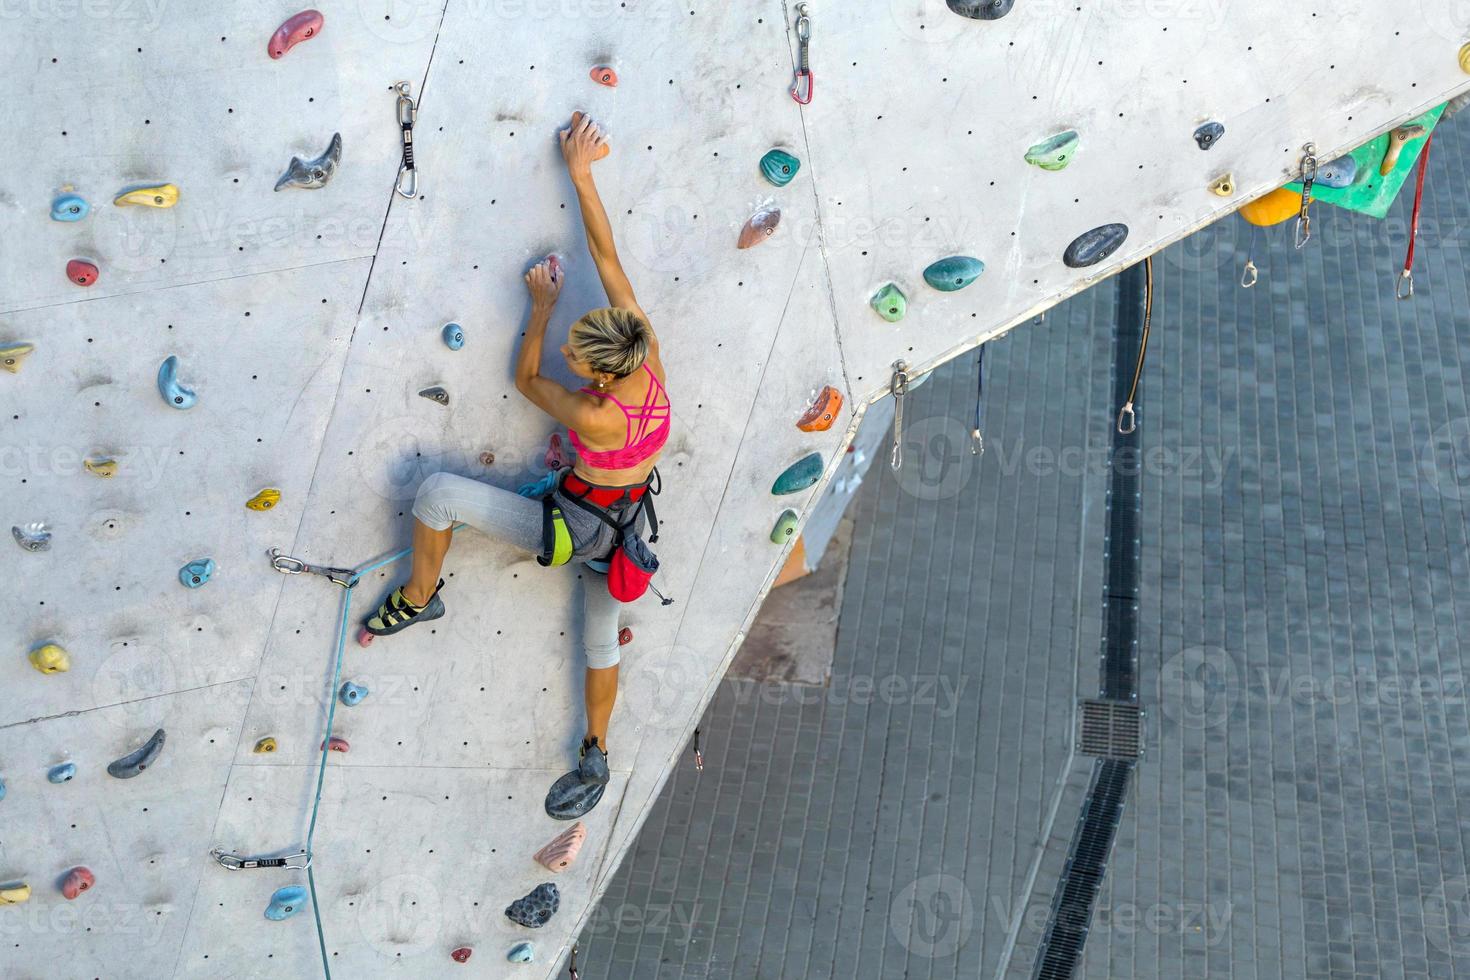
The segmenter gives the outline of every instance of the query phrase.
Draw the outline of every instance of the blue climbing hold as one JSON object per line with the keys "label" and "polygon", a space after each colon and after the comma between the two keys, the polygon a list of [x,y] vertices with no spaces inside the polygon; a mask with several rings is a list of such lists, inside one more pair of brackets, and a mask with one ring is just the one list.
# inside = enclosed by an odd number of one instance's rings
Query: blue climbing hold
{"label": "blue climbing hold", "polygon": [[342,704],[349,707],[356,706],[370,693],[368,687],[355,684],[349,681],[344,683],[339,691],[339,698]]}
{"label": "blue climbing hold", "polygon": [[465,339],[462,327],[456,323],[450,322],[443,327],[442,334],[444,343],[452,350],[457,351],[463,348]]}
{"label": "blue climbing hold", "polygon": [[3,777],[0,777],[0,801],[4,800],[6,793],[6,785]]}
{"label": "blue climbing hold", "polygon": [[934,262],[924,270],[923,277],[930,286],[940,291],[956,291],[969,285],[985,271],[985,265],[981,260],[966,256],[950,256]]}
{"label": "blue climbing hold", "polygon": [[274,921],[282,921],[295,915],[305,906],[307,899],[307,891],[303,886],[297,885],[283,887],[274,892],[269,905],[264,914],[267,919]]}
{"label": "blue climbing hold", "polygon": [[530,963],[534,961],[534,947],[532,943],[523,941],[513,946],[507,955],[507,960],[516,963]]}
{"label": "blue climbing hold", "polygon": [[1209,121],[1199,126],[1194,133],[1194,139],[1201,150],[1209,151],[1225,133],[1225,126],[1217,121]]}
{"label": "blue climbing hold", "polygon": [[1076,238],[1064,251],[1063,261],[1070,268],[1082,268],[1092,266],[1108,258],[1122,245],[1128,236],[1129,230],[1126,224],[1112,223],[1089,230]]}
{"label": "blue climbing hold", "polygon": [[210,558],[201,558],[188,563],[180,569],[179,576],[181,583],[188,588],[199,588],[210,580],[216,568],[216,563]]}
{"label": "blue climbing hold", "polygon": [[1331,188],[1344,188],[1352,185],[1357,175],[1357,160],[1350,154],[1333,160],[1319,168],[1316,182]]}
{"label": "blue climbing hold", "polygon": [[59,784],[68,782],[75,776],[77,767],[74,763],[68,762],[55,766],[48,771],[47,775],[48,781],[54,784]]}
{"label": "blue climbing hold", "polygon": [[195,392],[178,381],[177,375],[179,362],[177,356],[171,355],[160,366],[157,382],[160,393],[166,403],[179,410],[186,410],[193,407],[197,400]]}
{"label": "blue climbing hold", "polygon": [[131,753],[110,763],[107,768],[109,775],[121,779],[129,779],[138,775],[148,768],[161,752],[166,738],[165,730],[159,728],[143,746]]}
{"label": "blue climbing hold", "polygon": [[51,209],[51,216],[53,220],[68,222],[74,222],[79,221],[86,217],[90,210],[90,206],[81,196],[74,194],[63,194],[53,201]]}

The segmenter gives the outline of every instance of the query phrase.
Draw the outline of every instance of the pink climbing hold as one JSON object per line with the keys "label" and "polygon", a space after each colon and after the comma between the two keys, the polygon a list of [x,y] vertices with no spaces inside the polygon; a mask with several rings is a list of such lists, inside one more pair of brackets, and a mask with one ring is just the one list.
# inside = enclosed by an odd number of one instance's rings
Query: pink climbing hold
{"label": "pink climbing hold", "polygon": [[90,889],[95,883],[95,876],[91,870],[83,866],[76,866],[66,876],[62,885],[62,893],[67,900],[74,900],[82,893]]}
{"label": "pink climbing hold", "polygon": [[630,628],[626,627],[622,627],[619,631],[618,636],[618,642],[620,646],[625,646],[629,644],[633,641],[633,634]]}
{"label": "pink climbing hold", "polygon": [[587,835],[586,827],[579,821],[572,827],[555,838],[535,854],[534,859],[553,872],[560,872],[570,867],[576,859]]}
{"label": "pink climbing hold", "polygon": [[338,736],[332,736],[323,743],[323,747],[330,751],[345,753],[350,751],[350,743],[345,738]]}
{"label": "pink climbing hold", "polygon": [[268,45],[268,54],[273,60],[281,58],[294,46],[317,35],[324,25],[324,17],[318,10],[308,9],[295,14],[280,25],[273,35]]}
{"label": "pink climbing hold", "polygon": [[460,947],[451,952],[451,958],[458,963],[464,963],[470,959],[473,951],[471,947]]}
{"label": "pink climbing hold", "polygon": [[552,433],[549,438],[548,445],[544,458],[544,463],[548,469],[558,470],[571,466],[571,461],[566,452],[561,436],[557,433]]}
{"label": "pink climbing hold", "polygon": [[614,69],[609,66],[595,66],[590,71],[590,77],[597,83],[608,87],[615,88],[618,83],[618,77]]}
{"label": "pink climbing hold", "polygon": [[88,287],[94,284],[99,276],[99,271],[96,265],[83,259],[72,259],[67,263],[66,272],[69,279],[77,285]]}

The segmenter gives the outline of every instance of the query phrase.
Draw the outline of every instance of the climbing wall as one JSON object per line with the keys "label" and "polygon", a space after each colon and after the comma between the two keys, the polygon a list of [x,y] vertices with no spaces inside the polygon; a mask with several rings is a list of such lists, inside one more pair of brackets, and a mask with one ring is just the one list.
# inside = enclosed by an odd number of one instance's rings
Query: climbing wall
{"label": "climbing wall", "polygon": [[[885,395],[897,359],[925,370],[1292,178],[1308,141],[1327,160],[1466,89],[1453,0],[1289,18],[1270,3],[1019,4],[999,20],[965,19],[936,0],[884,0],[810,9],[814,99],[803,109],[787,93],[798,52],[793,9],[762,4],[412,5],[363,1],[322,4],[323,29],[273,60],[266,41],[296,8],[256,5],[31,7],[6,19],[0,54],[13,67],[23,151],[0,183],[7,251],[0,282],[0,348],[33,347],[0,376],[4,525],[23,528],[4,565],[11,597],[0,653],[0,884],[29,883],[30,900],[0,908],[7,976],[48,974],[63,947],[75,975],[314,976],[324,959],[342,976],[440,976],[454,948],[472,947],[474,976],[552,976],[661,786],[785,554],[770,533],[784,507],[805,508],[822,485],[779,499],[769,491],[782,469],[813,452],[831,476],[864,405]],[[450,554],[447,618],[343,655],[341,677],[372,692],[357,707],[337,706],[333,731],[351,750],[329,755],[315,807],[344,603],[355,622],[407,571],[403,561],[369,573],[350,594],[319,575],[277,575],[266,549],[329,566],[362,567],[407,545],[407,511],[419,480],[441,469],[512,487],[537,477],[551,423],[514,392],[510,365],[528,310],[520,275],[548,251],[565,255],[568,280],[552,333],[602,301],[553,134],[580,107],[610,128],[614,154],[596,170],[631,278],[663,341],[676,415],[663,469],[661,558],[675,606],[630,606],[609,786],[575,866],[554,876],[530,856],[563,828],[541,812],[545,788],[571,764],[582,729],[576,571],[550,570],[468,531]],[[308,912],[277,922],[263,915],[275,889],[306,883],[300,870],[225,870],[209,849],[285,856],[303,847],[315,811],[315,899]],[[415,134],[420,196],[395,196],[401,153],[393,84],[407,79],[420,105]],[[561,912],[540,931],[511,924],[504,906],[548,879],[561,888]],[[341,159],[325,187],[273,190],[291,158],[321,155],[340,133]],[[1065,266],[1062,252],[1084,231],[1118,222],[1129,234],[1109,256],[1084,269]],[[980,259],[986,271],[959,292],[925,285],[924,268],[947,255]],[[808,433],[794,423],[825,385],[847,396],[837,425]],[[1027,150],[1069,130],[1079,134],[1059,171],[1027,164]],[[131,780],[106,770],[164,728],[164,750]],[[197,402],[184,410],[160,395],[158,369],[170,355]],[[763,180],[757,161],[777,147],[802,161],[785,187]],[[777,207],[781,222],[752,249],[735,248],[747,218]],[[176,186],[174,207],[112,203],[122,190]],[[907,296],[904,318],[890,323],[868,303],[888,283]],[[69,670],[42,674],[27,656],[47,643],[65,648]],[[73,866],[90,868],[96,884],[70,901],[59,884]],[[91,207],[79,220],[53,220],[53,201],[72,193]],[[507,965],[505,952],[522,939],[536,944],[534,965]],[[212,559],[208,580],[188,589],[179,569]],[[1192,134],[1213,119],[1225,135],[1206,152]],[[96,268],[90,286],[68,279],[72,259]],[[467,337],[457,352],[439,338],[451,320]],[[617,69],[616,88],[588,77],[597,64]],[[417,395],[433,385],[448,392],[447,405]],[[1230,173],[1232,196],[1208,189]]]}

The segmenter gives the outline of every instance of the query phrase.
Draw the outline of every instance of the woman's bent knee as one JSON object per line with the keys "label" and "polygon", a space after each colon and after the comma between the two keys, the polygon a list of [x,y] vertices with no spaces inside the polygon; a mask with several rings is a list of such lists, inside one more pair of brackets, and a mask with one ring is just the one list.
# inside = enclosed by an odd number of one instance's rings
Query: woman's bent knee
{"label": "woman's bent knee", "polygon": [[605,669],[618,666],[620,662],[620,651],[618,642],[615,637],[611,644],[598,644],[590,643],[584,644],[588,669]]}
{"label": "woman's bent knee", "polygon": [[454,477],[450,474],[439,472],[429,476],[419,486],[412,510],[413,516],[422,523],[433,530],[440,531],[450,528],[455,522],[456,516],[450,499]]}

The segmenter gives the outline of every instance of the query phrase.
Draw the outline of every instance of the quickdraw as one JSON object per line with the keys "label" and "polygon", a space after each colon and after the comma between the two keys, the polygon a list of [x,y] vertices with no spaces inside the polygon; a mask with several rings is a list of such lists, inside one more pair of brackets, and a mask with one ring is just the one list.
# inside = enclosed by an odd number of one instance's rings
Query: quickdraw
{"label": "quickdraw", "polygon": [[1302,193],[1300,210],[1296,225],[1295,248],[1302,249],[1311,238],[1311,220],[1309,212],[1311,200],[1311,192],[1318,173],[1315,143],[1307,143],[1304,147],[1304,154],[1301,166]]}
{"label": "quickdraw", "polygon": [[704,761],[700,746],[700,729],[696,727],[693,737],[693,752],[696,771],[702,772],[704,768]]}
{"label": "quickdraw", "polygon": [[1401,301],[1411,299],[1414,295],[1414,280],[1412,270],[1428,161],[1432,138],[1432,133],[1426,140],[1421,152],[1416,183],[1416,188],[1409,229],[1405,263],[1396,284],[1395,294],[1397,299]]}
{"label": "quickdraw", "polygon": [[902,470],[902,454],[903,400],[907,394],[909,386],[908,366],[906,361],[900,360],[894,363],[894,372],[891,383],[891,389],[895,402],[894,439],[890,462],[892,470],[896,472]]}
{"label": "quickdraw", "polygon": [[411,95],[411,83],[407,81],[400,81],[393,87],[397,94],[397,114],[402,136],[403,154],[395,189],[398,194],[409,199],[416,197],[417,191],[417,175],[413,155],[413,128],[416,118],[417,106]]}
{"label": "quickdraw", "polygon": [[971,435],[971,454],[977,456],[983,455],[985,447],[982,432],[982,407],[984,376],[984,360],[985,344],[981,343],[977,351],[977,385],[974,418],[974,425]]}
{"label": "quickdraw", "polygon": [[357,573],[348,569],[312,565],[283,553],[279,549],[273,548],[268,551],[272,567],[283,574],[293,575],[306,573],[320,575],[327,578],[334,583],[344,588],[352,588],[357,582]]}
{"label": "quickdraw", "polygon": [[790,91],[793,99],[799,104],[805,105],[810,103],[813,95],[814,81],[809,62],[809,48],[811,33],[810,18],[808,14],[808,6],[805,2],[796,4],[797,19],[796,24],[796,32],[798,43],[798,63],[793,84]]}
{"label": "quickdraw", "polygon": [[1117,432],[1122,435],[1130,435],[1136,431],[1136,416],[1134,404],[1145,362],[1151,327],[1151,316],[1154,292],[1152,256],[1144,259],[1145,277],[1145,295],[1144,316],[1139,349],[1134,373],[1128,396],[1117,417]]}
{"label": "quickdraw", "polygon": [[580,974],[577,969],[576,962],[579,951],[579,947],[575,942],[571,951],[568,968],[568,976],[569,980],[580,980]]}
{"label": "quickdraw", "polygon": [[210,853],[221,866],[229,870],[280,869],[293,870],[308,870],[311,866],[311,857],[305,850],[279,858],[244,857],[220,848],[213,848]]}

